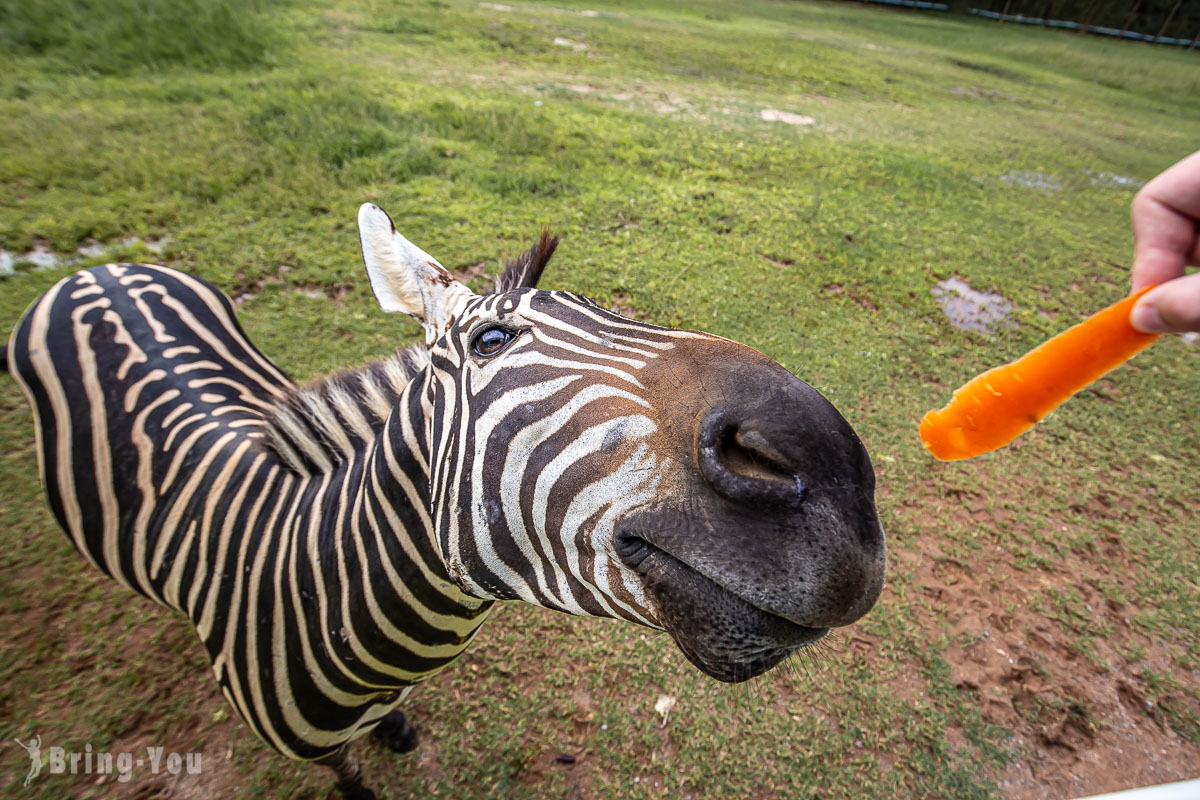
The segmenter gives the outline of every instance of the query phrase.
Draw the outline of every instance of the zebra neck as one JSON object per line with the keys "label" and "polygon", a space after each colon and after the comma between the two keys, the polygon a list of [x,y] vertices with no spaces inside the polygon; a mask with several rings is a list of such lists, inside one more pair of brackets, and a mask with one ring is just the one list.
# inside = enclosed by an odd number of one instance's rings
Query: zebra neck
{"label": "zebra neck", "polygon": [[314,569],[297,571],[300,593],[314,613],[305,615],[310,637],[318,634],[344,674],[368,687],[405,686],[428,678],[463,652],[486,617],[492,602],[468,596],[451,580],[437,544],[429,514],[429,472],[422,445],[424,434],[419,395],[422,381],[416,379],[414,388],[407,389],[372,442],[335,472],[310,477],[313,503],[305,546]]}
{"label": "zebra neck", "polygon": [[406,388],[366,454],[371,467],[364,476],[363,490],[377,512],[386,536],[388,531],[397,540],[404,540],[412,545],[411,555],[425,568],[424,575],[436,584],[437,590],[466,609],[477,609],[486,600],[466,594],[450,576],[431,512],[431,470],[425,401],[428,390],[428,373],[415,377]]}

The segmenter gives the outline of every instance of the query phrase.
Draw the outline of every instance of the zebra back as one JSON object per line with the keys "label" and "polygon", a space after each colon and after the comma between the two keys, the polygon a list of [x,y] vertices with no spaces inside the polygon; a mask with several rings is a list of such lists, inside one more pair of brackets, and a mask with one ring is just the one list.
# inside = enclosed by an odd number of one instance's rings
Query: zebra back
{"label": "zebra back", "polygon": [[[196,564],[214,559],[219,545],[197,521],[193,508],[206,495],[235,493],[249,456],[271,457],[261,444],[267,411],[293,389],[292,381],[248,341],[236,320],[230,300],[208,283],[173,270],[147,265],[105,265],[64,278],[31,307],[14,330],[9,346],[10,368],[34,410],[41,475],[54,513],[80,552],[99,569],[134,590],[185,612],[201,599],[190,592]],[[193,525],[193,531],[176,531],[181,524]]]}
{"label": "zebra back", "polygon": [[213,672],[225,696],[256,734],[289,757],[322,758],[371,728],[400,701],[408,687],[436,673],[467,647],[492,604],[463,594],[447,577],[427,520],[427,476],[397,423],[387,440],[385,409],[404,407],[403,391],[419,363],[403,351],[387,361],[298,388],[245,338],[228,297],[206,282],[165,267],[108,264],[60,281],[27,311],[9,342],[10,366],[34,412],[41,473],[53,511],[81,554],[115,580],[190,617],[211,659]]}

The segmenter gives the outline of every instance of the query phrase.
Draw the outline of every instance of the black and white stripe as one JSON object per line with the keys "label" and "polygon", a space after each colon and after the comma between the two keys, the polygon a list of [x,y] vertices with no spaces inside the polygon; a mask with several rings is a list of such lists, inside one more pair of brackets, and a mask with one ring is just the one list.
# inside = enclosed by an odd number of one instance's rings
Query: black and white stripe
{"label": "black and white stripe", "polygon": [[396,749],[412,748],[412,730],[394,710],[410,689],[448,665],[468,646],[496,600],[517,599],[574,614],[619,618],[667,630],[692,663],[721,680],[745,680],[867,611],[882,588],[885,549],[872,498],[874,480],[866,450],[829,402],[760,353],[712,335],[636,323],[575,294],[533,289],[557,241],[546,235],[498,280],[495,293],[478,296],[396,232],[381,209],[365,205],[358,218],[371,287],[384,310],[411,314],[425,325],[426,341],[383,361],[298,388],[245,338],[228,297],[204,281],[167,268],[141,265],[99,266],[60,281],[28,310],[10,339],[6,361],[34,410],[41,475],[54,513],[84,558],[129,588],[187,615],[197,629],[225,697],[258,736],[284,754],[332,766],[347,797],[370,798],[346,745],[372,729]]}
{"label": "black and white stripe", "polygon": [[[55,514],[83,556],[120,583],[188,615],[199,631],[224,694],[260,737],[287,755],[309,759],[327,755],[396,706],[406,688],[429,677],[462,653],[486,615],[491,602],[468,596],[450,581],[433,540],[428,513],[427,458],[413,458],[422,438],[402,412],[420,404],[418,395],[392,393],[392,413],[381,421],[363,394],[350,395],[345,385],[382,387],[410,361],[403,359],[342,376],[314,391],[300,391],[244,337],[227,297],[200,280],[158,266],[102,266],[63,280],[31,308],[11,338],[11,366],[35,412],[42,477]],[[279,424],[286,410],[317,407],[322,400],[339,414],[307,416],[325,425],[297,432]],[[268,443],[303,442],[304,460],[283,458]]]}
{"label": "black and white stripe", "polygon": [[[447,337],[431,348],[404,349],[390,359],[299,389],[245,338],[227,297],[202,280],[162,267],[109,264],[64,279],[31,308],[12,337],[12,368],[35,411],[42,475],[55,514],[82,554],[115,580],[190,617],[205,645],[223,693],[258,735],[286,755],[310,760],[328,755],[395,707],[408,687],[427,679],[463,652],[496,599],[521,599],[575,614],[599,614],[655,624],[639,583],[601,554],[615,518],[655,492],[657,459],[646,444],[635,445],[620,465],[562,498],[563,475],[655,431],[636,373],[687,333],[633,323],[573,294],[525,290],[474,298],[462,310],[462,319],[500,317],[529,328],[500,362],[473,363],[463,338]],[[510,422],[522,414],[526,423],[513,435]]]}

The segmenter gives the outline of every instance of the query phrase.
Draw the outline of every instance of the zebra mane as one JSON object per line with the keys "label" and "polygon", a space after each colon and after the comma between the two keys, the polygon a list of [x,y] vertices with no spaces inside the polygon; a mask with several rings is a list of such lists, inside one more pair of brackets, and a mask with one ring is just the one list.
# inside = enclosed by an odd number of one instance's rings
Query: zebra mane
{"label": "zebra mane", "polygon": [[499,293],[521,288],[532,288],[536,286],[547,263],[554,253],[559,242],[559,237],[551,234],[548,228],[543,228],[538,239],[530,249],[515,260],[508,262],[504,271],[495,281],[492,293]]}
{"label": "zebra mane", "polygon": [[400,349],[389,358],[360,367],[339,371],[296,388],[286,396],[276,401],[266,415],[264,445],[279,457],[287,467],[302,475],[328,472],[350,459],[374,438],[412,378],[424,369],[429,360],[426,348],[421,345],[412,345]]}
{"label": "zebra mane", "polygon": [[[288,468],[302,475],[328,472],[350,459],[374,438],[411,379],[429,364],[428,352],[424,346],[412,345],[400,349],[390,358],[363,366],[337,372],[296,388],[282,399],[277,400],[266,414],[265,446],[279,457]],[[495,280],[492,293],[535,287],[560,240],[545,228],[531,248],[516,259],[508,262],[504,270]]]}

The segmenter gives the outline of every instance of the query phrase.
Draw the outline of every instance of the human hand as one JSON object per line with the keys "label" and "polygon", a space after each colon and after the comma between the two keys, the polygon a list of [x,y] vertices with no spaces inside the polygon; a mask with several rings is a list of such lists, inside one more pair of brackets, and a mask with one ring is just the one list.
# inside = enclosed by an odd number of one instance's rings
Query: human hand
{"label": "human hand", "polygon": [[1136,291],[1148,285],[1161,284],[1141,299],[1131,312],[1130,320],[1135,328],[1150,333],[1200,331],[1200,273],[1185,275],[1186,265],[1200,265],[1200,152],[1195,152],[1148,182],[1133,199],[1131,217],[1135,243],[1135,255],[1132,273],[1132,290]]}

